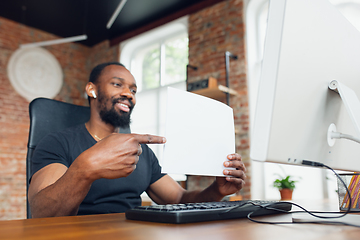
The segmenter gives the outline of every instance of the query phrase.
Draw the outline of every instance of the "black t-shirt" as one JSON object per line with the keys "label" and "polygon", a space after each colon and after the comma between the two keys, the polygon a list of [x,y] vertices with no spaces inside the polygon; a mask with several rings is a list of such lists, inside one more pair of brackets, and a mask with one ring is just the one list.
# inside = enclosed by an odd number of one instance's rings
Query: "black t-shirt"
{"label": "black t-shirt", "polygon": [[[101,179],[94,181],[87,195],[79,207],[78,215],[125,212],[127,209],[141,205],[141,200],[140,195],[153,183],[162,177],[161,168],[156,157],[150,148],[146,145],[142,143],[142,153],[139,158],[136,169],[128,177],[115,179]],[[76,158],[84,151],[93,146],[96,142],[86,129],[84,124],[79,125],[60,132],[52,133],[42,139],[37,146],[31,160],[31,176],[43,167],[52,163],[60,163],[69,167]]]}

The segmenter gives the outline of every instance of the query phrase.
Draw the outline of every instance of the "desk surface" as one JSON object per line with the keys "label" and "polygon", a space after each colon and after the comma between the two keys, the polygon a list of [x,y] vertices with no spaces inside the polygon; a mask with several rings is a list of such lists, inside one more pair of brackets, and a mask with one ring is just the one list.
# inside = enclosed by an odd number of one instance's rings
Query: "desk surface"
{"label": "desk surface", "polygon": [[[276,240],[289,239],[294,240],[299,239],[303,240],[322,239],[327,240],[356,239],[360,239],[360,228],[336,225],[304,224],[278,225],[260,224],[254,223],[246,219],[242,219],[218,221],[175,225],[177,224],[165,224],[135,221],[126,220],[124,213],[118,214],[111,214],[49,218],[31,219],[4,221],[0,221],[0,239],[44,239],[48,240],[59,239],[127,239],[138,240],[136,239],[156,240],[169,239],[173,240],[182,239],[204,239],[208,240],[215,239],[244,239],[265,240],[278,239]],[[260,219],[266,219],[272,221],[291,221],[291,215],[278,215],[274,216],[263,217]],[[327,203],[310,210],[329,210]],[[332,206],[330,210],[334,210]]]}

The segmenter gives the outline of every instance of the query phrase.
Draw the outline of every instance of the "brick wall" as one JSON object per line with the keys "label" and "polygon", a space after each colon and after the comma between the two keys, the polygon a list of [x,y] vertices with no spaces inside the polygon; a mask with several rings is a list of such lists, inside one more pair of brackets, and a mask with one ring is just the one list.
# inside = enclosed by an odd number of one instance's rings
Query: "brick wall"
{"label": "brick wall", "polygon": [[[251,178],[250,173],[249,144],[249,138],[248,127],[249,123],[248,102],[246,76],[245,45],[245,28],[243,16],[244,12],[242,0],[228,0],[207,8],[189,16],[189,64],[198,67],[198,70],[188,70],[188,79],[189,83],[212,76],[216,78],[219,84],[226,85],[225,51],[229,51],[238,56],[238,60],[230,60],[229,87],[234,90],[239,94],[230,98],[230,105],[234,110],[236,134],[236,151],[241,154],[248,169],[247,176],[247,184],[240,192],[243,197],[249,199],[250,195]],[[202,188],[214,179],[194,176],[189,179],[188,187],[192,189]],[[222,126],[213,126],[217,128]]]}
{"label": "brick wall", "polygon": [[92,47],[89,58],[90,62],[89,68],[90,70],[97,65],[105,62],[118,61],[119,61],[119,49],[118,45],[110,47],[110,45],[109,41],[105,41],[101,43],[100,43],[93,47]]}
{"label": "brick wall", "polygon": [[[57,36],[22,25],[4,18],[0,18],[0,220],[26,218],[26,182],[25,161],[26,157],[29,126],[28,101],[19,95],[12,86],[7,75],[7,65],[10,58],[14,51],[18,49],[19,44],[41,41],[50,40],[58,38]],[[77,43],[70,43],[48,46],[44,47],[59,61],[64,74],[62,89],[55,99],[80,105],[87,105],[87,101],[84,96],[84,89],[87,82],[92,67],[96,64],[103,61],[116,61],[118,58],[118,46],[110,48],[107,40],[91,48],[89,48]]]}

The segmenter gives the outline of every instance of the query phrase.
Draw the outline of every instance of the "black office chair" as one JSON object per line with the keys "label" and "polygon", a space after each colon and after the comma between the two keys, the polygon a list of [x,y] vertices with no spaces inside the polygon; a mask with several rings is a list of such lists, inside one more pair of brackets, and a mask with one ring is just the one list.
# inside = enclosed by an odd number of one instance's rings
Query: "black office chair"
{"label": "black office chair", "polygon": [[[36,98],[29,104],[30,126],[28,142],[28,148],[26,160],[26,181],[27,179],[26,187],[27,193],[28,191],[30,174],[30,161],[34,150],[39,141],[46,135],[51,132],[60,131],[69,127],[84,123],[88,121],[90,117],[90,108],[62,102],[50,99],[42,98]],[[28,199],[27,202],[27,218],[31,218],[31,214]]]}

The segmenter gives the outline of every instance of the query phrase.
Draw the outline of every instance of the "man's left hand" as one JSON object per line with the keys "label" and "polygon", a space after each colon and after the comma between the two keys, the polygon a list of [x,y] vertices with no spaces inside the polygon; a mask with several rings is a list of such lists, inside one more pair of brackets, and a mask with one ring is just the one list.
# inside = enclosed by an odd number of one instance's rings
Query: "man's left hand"
{"label": "man's left hand", "polygon": [[227,157],[229,161],[224,162],[224,166],[227,168],[234,168],[232,169],[225,169],[224,168],[223,173],[226,177],[218,177],[216,178],[216,182],[218,186],[219,193],[223,195],[224,196],[232,194],[238,191],[243,187],[245,183],[246,175],[245,176],[246,169],[244,164],[241,159],[241,157],[239,154],[235,153],[236,154],[231,154],[227,156]]}

